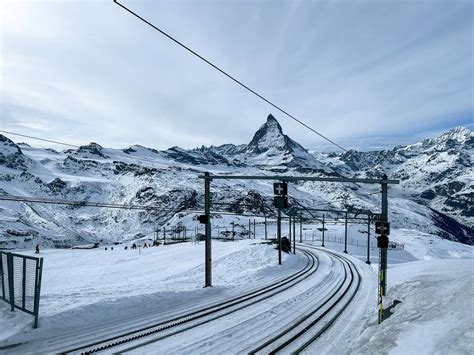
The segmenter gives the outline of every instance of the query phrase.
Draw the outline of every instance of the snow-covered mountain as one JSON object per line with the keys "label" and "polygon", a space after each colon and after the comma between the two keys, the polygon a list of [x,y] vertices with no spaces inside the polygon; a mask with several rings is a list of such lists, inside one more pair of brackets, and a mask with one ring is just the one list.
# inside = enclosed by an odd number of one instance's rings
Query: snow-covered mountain
{"label": "snow-covered mountain", "polygon": [[354,173],[369,177],[378,176],[385,172],[390,176],[401,180],[400,188],[410,194],[410,199],[415,201],[454,218],[464,224],[473,227],[474,208],[473,203],[474,192],[473,184],[472,160],[474,148],[474,139],[472,130],[462,127],[457,127],[434,139],[427,139],[411,145],[398,146],[389,151],[382,151],[364,152],[350,151],[344,154],[340,158]]}
{"label": "snow-covered mountain", "polygon": [[[473,134],[469,129],[458,127],[435,139],[428,139],[412,145],[398,146],[391,150],[366,152],[349,151],[342,154],[328,153],[311,153],[286,135],[275,118],[270,115],[248,144],[240,145],[228,144],[187,150],[177,147],[162,151],[136,145],[123,149],[105,148],[96,143],[64,151],[36,148],[12,140],[0,135],[0,194],[28,196],[55,199],[157,206],[156,210],[146,211],[115,209],[101,209],[83,206],[63,206],[22,202],[0,201],[0,247],[14,247],[29,246],[38,241],[46,245],[63,246],[100,240],[122,240],[152,233],[155,228],[184,215],[177,212],[187,209],[203,208],[203,181],[197,177],[201,172],[245,174],[268,174],[273,173],[293,175],[379,177],[386,172],[390,178],[400,178],[401,185],[389,188],[390,219],[394,228],[409,228],[437,234],[447,238],[473,244],[473,174],[472,170]],[[380,210],[379,186],[306,182],[291,185],[289,192],[293,206],[346,208],[368,208],[375,212]],[[228,211],[244,211],[250,209],[237,204],[254,204],[253,212],[263,212],[262,204],[272,207],[272,189],[270,181],[230,181],[221,180],[212,182],[212,200],[229,203]]]}

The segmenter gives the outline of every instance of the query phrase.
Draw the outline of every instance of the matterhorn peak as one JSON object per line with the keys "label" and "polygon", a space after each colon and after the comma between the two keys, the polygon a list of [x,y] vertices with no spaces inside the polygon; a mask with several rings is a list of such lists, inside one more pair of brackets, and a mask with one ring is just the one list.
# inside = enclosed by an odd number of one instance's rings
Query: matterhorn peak
{"label": "matterhorn peak", "polygon": [[250,153],[258,154],[265,153],[271,155],[275,155],[283,153],[292,153],[295,151],[300,151],[307,153],[306,149],[283,133],[282,128],[276,118],[271,114],[269,114],[265,123],[257,131],[249,144],[247,145],[245,150]]}

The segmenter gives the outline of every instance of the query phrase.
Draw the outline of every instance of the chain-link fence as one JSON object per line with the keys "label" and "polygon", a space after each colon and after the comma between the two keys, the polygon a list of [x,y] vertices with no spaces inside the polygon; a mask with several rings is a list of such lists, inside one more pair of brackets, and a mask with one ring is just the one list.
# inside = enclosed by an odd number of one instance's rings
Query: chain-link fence
{"label": "chain-link fence", "polygon": [[35,329],[38,325],[38,320],[41,280],[43,264],[43,258],[41,258],[6,252],[0,252],[0,299],[10,304],[12,312],[15,308],[35,316],[34,325]]}

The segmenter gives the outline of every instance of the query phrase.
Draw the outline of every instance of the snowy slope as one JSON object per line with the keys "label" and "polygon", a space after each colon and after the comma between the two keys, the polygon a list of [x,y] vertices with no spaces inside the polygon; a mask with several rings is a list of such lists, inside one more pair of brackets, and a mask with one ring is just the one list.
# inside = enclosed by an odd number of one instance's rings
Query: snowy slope
{"label": "snowy slope", "polygon": [[378,176],[385,171],[390,177],[399,178],[401,182],[400,188],[409,193],[409,198],[458,220],[462,223],[472,227],[474,223],[474,208],[472,202],[474,195],[474,174],[472,161],[474,152],[474,135],[472,131],[463,127],[457,127],[434,139],[427,139],[411,145],[399,146],[390,151],[359,152],[351,151],[340,156],[341,160],[349,166],[354,173],[363,176]]}
{"label": "snowy slope", "polygon": [[380,325],[373,324],[366,328],[357,340],[345,353],[350,354],[358,354],[379,353],[396,355],[409,354],[472,354],[474,350],[474,336],[472,324],[472,311],[474,307],[474,275],[472,271],[474,267],[474,260],[449,259],[441,260],[419,261],[393,266],[389,271],[392,276],[385,307],[391,305],[394,299],[401,301],[393,310],[394,314]]}
{"label": "snowy slope", "polygon": [[[22,345],[9,348],[8,352],[22,354],[61,338],[61,334],[69,334],[67,339],[72,340],[75,334],[89,328],[99,330],[104,325],[120,325],[122,321],[177,313],[207,302],[229,297],[283,276],[300,269],[306,263],[302,255],[283,254],[283,266],[277,266],[277,253],[273,246],[260,242],[263,235],[261,229],[256,239],[233,242],[213,242],[213,266],[214,288],[202,288],[204,277],[204,244],[185,243],[138,250],[124,249],[122,244],[111,249],[76,250],[52,249],[40,252],[45,261],[40,312],[40,327],[36,331],[31,329],[32,316],[10,311],[5,303],[0,303],[0,347],[15,344]],[[408,241],[403,251],[389,252],[388,289],[387,306],[394,298],[403,302],[394,309],[394,315],[380,326],[376,324],[376,265],[369,266],[364,263],[365,246],[350,245],[349,254],[359,258],[357,264],[363,276],[361,290],[350,307],[316,344],[308,349],[306,353],[397,353],[472,353],[471,314],[465,310],[472,307],[472,287],[473,247],[411,230],[395,230],[393,239]],[[229,340],[217,335],[234,326],[229,315],[216,325],[208,324],[204,330],[211,341],[207,344],[221,347],[212,353],[234,353],[226,349]],[[245,309],[235,315],[239,319],[257,317],[258,311]],[[326,249],[340,251],[340,244],[327,242]],[[183,343],[205,339],[192,333]],[[209,353],[200,348],[188,348],[186,353]],[[289,290],[291,297],[297,297],[303,286]],[[331,274],[329,268],[317,275]],[[307,243],[319,246],[319,242],[307,240]],[[270,302],[277,311],[280,303]],[[292,314],[297,314],[297,310],[287,307]],[[34,256],[32,251],[21,252]],[[179,341],[172,346],[182,346]],[[236,341],[242,338],[231,338]]]}
{"label": "snowy slope", "polygon": [[[31,247],[38,242],[45,246],[64,247],[98,241],[126,240],[152,234],[155,229],[168,223],[177,212],[189,209],[203,209],[203,181],[196,177],[203,172],[258,175],[275,173],[293,175],[326,176],[355,176],[380,177],[384,171],[392,178],[401,178],[401,185],[389,188],[389,214],[394,228],[415,229],[468,243],[473,243],[472,180],[472,132],[464,128],[457,128],[439,137],[408,146],[396,147],[392,151],[332,153],[311,153],[283,133],[281,126],[271,114],[248,144],[239,146],[228,144],[218,147],[203,147],[187,151],[176,146],[163,152],[137,145],[122,149],[105,148],[96,143],[63,151],[36,148],[16,143],[0,135],[0,190],[2,194],[111,203],[158,206],[152,211],[99,209],[91,207],[76,207],[0,201],[0,247],[10,248]],[[362,208],[380,212],[379,187],[350,184],[318,183],[307,182],[290,185],[289,191],[292,204],[297,202],[305,207]],[[256,181],[220,181],[212,181],[212,200],[232,204],[224,210],[241,213],[247,211],[260,214],[266,209],[272,209],[272,182]],[[193,229],[198,226],[191,213],[187,226]],[[254,204],[255,208],[239,207],[238,204]],[[311,214],[303,212],[304,217],[313,218]]]}

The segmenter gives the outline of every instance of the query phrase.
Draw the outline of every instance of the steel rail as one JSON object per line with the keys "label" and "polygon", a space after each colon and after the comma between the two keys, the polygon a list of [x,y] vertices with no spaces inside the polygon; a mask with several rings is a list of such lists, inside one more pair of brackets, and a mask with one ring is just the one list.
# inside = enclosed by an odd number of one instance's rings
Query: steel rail
{"label": "steel rail", "polygon": [[[205,319],[197,324],[192,324],[186,328],[178,329],[170,334],[165,335],[159,339],[154,339],[151,343],[182,332],[219,318],[278,294],[309,277],[319,268],[319,263],[317,255],[308,251],[302,251],[308,260],[304,268],[295,273],[262,288],[248,292],[244,294],[230,299],[186,314],[178,317],[145,326],[138,329],[110,337],[87,344],[74,347],[60,352],[62,354],[75,353],[90,354],[130,342],[194,321]],[[140,347],[147,344],[140,344],[135,347]],[[228,312],[222,313],[225,309]]]}
{"label": "steel rail", "polygon": [[[357,285],[355,291],[352,293],[343,306],[321,329],[302,345],[297,348],[293,353],[298,354],[303,351],[321,336],[339,317],[347,308],[354,298],[358,292],[360,288],[361,280],[361,276],[357,268],[354,263],[344,256],[340,256],[334,253],[338,257],[346,260],[351,267],[352,265],[351,271],[351,275],[354,276],[352,269],[354,269],[357,276]],[[343,296],[342,295],[339,301],[341,301]],[[346,293],[346,295],[350,288],[349,287]]]}
{"label": "steel rail", "polygon": [[[359,289],[361,276],[354,264],[346,257],[324,250],[326,252],[332,255],[343,263],[345,274],[343,280],[334,292],[323,303],[313,310],[299,318],[283,329],[259,346],[248,353],[255,354],[259,352],[274,354],[283,350],[289,346],[296,343],[301,337],[313,328],[333,310],[347,295],[353,284],[355,273],[357,274],[358,283],[355,291],[351,294],[349,299],[339,311],[327,322],[307,341],[295,351],[291,351],[291,353],[298,353],[304,350],[328,329],[336,320],[348,306]],[[286,336],[285,335],[296,330],[296,332],[283,342],[272,348],[272,344],[276,343]],[[343,288],[348,278],[348,269],[350,273],[349,282],[344,289],[341,295],[337,296]],[[324,311],[313,320],[306,324],[312,317],[322,310]],[[304,246],[312,249],[321,250],[310,246]],[[333,300],[331,304],[328,303]],[[325,308],[329,304],[329,307]]]}

